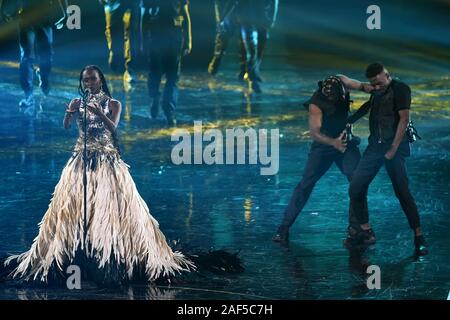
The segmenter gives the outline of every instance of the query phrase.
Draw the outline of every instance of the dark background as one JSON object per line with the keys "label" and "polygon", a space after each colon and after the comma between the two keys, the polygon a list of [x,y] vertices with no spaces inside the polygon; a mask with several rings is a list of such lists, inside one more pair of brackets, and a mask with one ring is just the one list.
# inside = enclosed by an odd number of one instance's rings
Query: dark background
{"label": "dark background", "polygon": [[[405,72],[418,72],[432,73],[448,68],[450,41],[448,35],[448,16],[450,5],[448,1],[377,1],[340,1],[320,0],[312,1],[290,0],[281,0],[276,26],[272,31],[265,57],[277,62],[271,67],[282,68],[286,63],[304,68],[333,68],[338,67],[359,70],[371,60],[380,60],[397,68],[406,68]],[[77,4],[82,9],[81,30],[69,30],[65,28],[54,33],[55,51],[55,65],[69,65],[91,63],[103,65],[106,59],[106,43],[104,35],[104,15],[103,8],[96,0],[71,0],[68,4]],[[184,69],[206,69],[208,62],[213,50],[215,31],[214,4],[213,0],[191,0],[191,11],[193,34],[193,50],[191,55],[184,60]],[[0,59],[18,61],[19,57],[16,27],[14,23],[3,23],[0,28]],[[366,25],[366,8],[373,3],[381,7],[382,30],[367,30]],[[236,55],[237,36],[230,46],[229,55]],[[230,58],[232,63],[237,60]]]}

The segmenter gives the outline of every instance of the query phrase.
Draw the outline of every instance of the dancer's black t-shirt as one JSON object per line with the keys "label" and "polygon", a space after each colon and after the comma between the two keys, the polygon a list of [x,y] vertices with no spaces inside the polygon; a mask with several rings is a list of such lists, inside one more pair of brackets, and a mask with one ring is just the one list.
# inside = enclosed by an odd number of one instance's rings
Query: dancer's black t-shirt
{"label": "dancer's black t-shirt", "polygon": [[[390,131],[388,135],[390,138],[388,142],[394,138],[397,128],[399,120],[398,111],[406,109],[410,109],[411,101],[411,91],[408,85],[398,80],[393,79],[388,87],[384,92],[372,94],[371,101],[372,106],[369,119],[370,136],[369,141],[376,143],[380,138],[384,138],[386,133],[380,131]],[[391,117],[390,121],[383,121],[390,119],[386,119]]]}
{"label": "dancer's black t-shirt", "polygon": [[304,105],[306,109],[309,109],[309,105],[313,104],[319,107],[322,112],[322,120],[321,133],[322,133],[332,138],[338,137],[346,127],[349,110],[349,106],[348,101],[343,100],[338,103],[334,103],[327,99],[327,97],[320,91],[322,90],[317,90],[313,95]]}

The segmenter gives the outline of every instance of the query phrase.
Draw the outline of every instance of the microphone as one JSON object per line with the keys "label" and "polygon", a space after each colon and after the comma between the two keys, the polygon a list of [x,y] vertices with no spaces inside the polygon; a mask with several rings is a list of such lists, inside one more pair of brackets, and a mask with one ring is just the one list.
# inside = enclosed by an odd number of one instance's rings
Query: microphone
{"label": "microphone", "polygon": [[86,88],[84,92],[84,98],[87,99],[90,95],[91,94],[91,90],[90,88]]}
{"label": "microphone", "polygon": [[86,108],[87,106],[90,102],[91,98],[91,94],[92,92],[90,88],[86,88],[84,91],[83,98],[83,103],[85,104]]}

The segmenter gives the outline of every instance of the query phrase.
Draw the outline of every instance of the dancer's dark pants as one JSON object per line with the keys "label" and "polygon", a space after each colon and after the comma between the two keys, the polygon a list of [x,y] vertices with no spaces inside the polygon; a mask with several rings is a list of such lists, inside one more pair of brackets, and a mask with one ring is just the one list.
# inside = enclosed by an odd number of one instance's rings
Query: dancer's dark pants
{"label": "dancer's dark pants", "polygon": [[250,80],[254,81],[259,79],[259,72],[263,54],[267,42],[268,36],[268,30],[263,27],[257,27],[249,25],[241,25],[241,37],[244,45],[245,51],[246,70],[247,70]]}
{"label": "dancer's dark pants", "polygon": [[[329,169],[334,162],[340,170],[347,178],[350,181],[361,157],[359,150],[356,146],[352,146],[347,149],[345,153],[341,153],[333,147],[315,143],[311,148],[302,179],[294,190],[289,203],[285,211],[283,221],[279,228],[279,233],[284,233],[288,231],[307,202],[315,185],[320,179]],[[350,225],[358,222],[350,209],[349,220]]]}
{"label": "dancer's dark pants", "polygon": [[49,77],[52,65],[53,47],[53,31],[50,25],[28,25],[25,20],[20,17],[19,20],[19,34],[20,56],[20,84],[26,96],[31,95],[33,90],[33,64],[39,60],[39,69],[43,88],[48,88],[49,84]]}
{"label": "dancer's dark pants", "polygon": [[[214,55],[218,60],[224,55],[228,48],[230,40],[233,36],[239,27],[238,23],[233,15],[226,17],[222,17],[227,13],[223,11],[227,4],[225,1],[220,1],[216,0],[215,3],[216,31],[215,44],[214,51]],[[242,38],[240,33],[239,38],[239,51],[240,65],[241,71],[246,72],[246,58],[247,52]]]}
{"label": "dancer's dark pants", "polygon": [[420,226],[420,219],[415,201],[409,189],[407,173],[405,163],[405,154],[399,149],[393,159],[387,160],[384,156],[390,146],[386,144],[373,143],[368,145],[355,171],[349,188],[350,204],[350,210],[356,217],[360,224],[368,223],[367,198],[368,189],[370,184],[375,177],[382,166],[384,165],[389,176],[396,196],[407,218],[410,228],[414,230]]}
{"label": "dancer's dark pants", "polygon": [[138,55],[140,45],[139,26],[140,9],[137,3],[127,5],[123,4],[117,9],[113,11],[105,10],[105,34],[109,53],[108,60],[110,67],[115,70],[121,71],[121,65],[120,61],[123,61],[123,66],[124,70],[128,70],[131,63]]}
{"label": "dancer's dark pants", "polygon": [[166,80],[162,98],[162,108],[166,116],[170,117],[176,108],[178,95],[178,89],[177,85],[180,74],[181,51],[182,45],[182,33],[180,28],[175,28],[162,32],[156,32],[150,33],[146,40],[148,46],[149,68],[148,82],[147,83],[150,97],[158,104],[160,97],[160,92],[159,90],[162,78],[165,74]]}

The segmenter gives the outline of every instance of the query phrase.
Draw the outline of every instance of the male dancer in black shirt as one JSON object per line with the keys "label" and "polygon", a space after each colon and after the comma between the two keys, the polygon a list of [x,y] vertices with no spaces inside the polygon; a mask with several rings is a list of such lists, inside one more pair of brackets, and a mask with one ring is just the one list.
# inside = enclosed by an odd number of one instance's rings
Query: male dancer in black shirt
{"label": "male dancer in black shirt", "polygon": [[[408,85],[392,77],[383,65],[379,63],[373,63],[366,68],[366,76],[375,88],[365,109],[366,114],[370,108],[369,126],[370,130],[369,143],[354,173],[349,187],[350,205],[350,212],[355,215],[359,224],[349,227],[348,244],[371,244],[375,242],[374,233],[368,222],[367,193],[370,184],[377,174],[380,168],[384,165],[392,183],[396,195],[407,218],[410,227],[414,232],[414,240],[416,255],[427,255],[425,240],[420,227],[420,219],[415,201],[409,189],[408,180],[404,159],[410,155],[409,142],[405,133],[409,122],[409,113],[411,101],[411,91]],[[365,112],[361,112],[358,117],[362,116]],[[349,118],[349,122],[357,120]]]}
{"label": "male dancer in black shirt", "polygon": [[[289,238],[289,229],[307,202],[316,183],[326,173],[334,162],[346,177],[350,181],[360,158],[357,139],[348,142],[346,128],[348,118],[350,99],[348,89],[355,89],[368,92],[374,89],[371,85],[354,80],[342,75],[328,77],[319,84],[319,88],[305,105],[309,110],[309,124],[311,137],[315,141],[312,145],[302,179],[297,186],[285,211],[283,220],[272,240],[286,246]],[[353,214],[349,214],[349,225],[358,223]]]}

